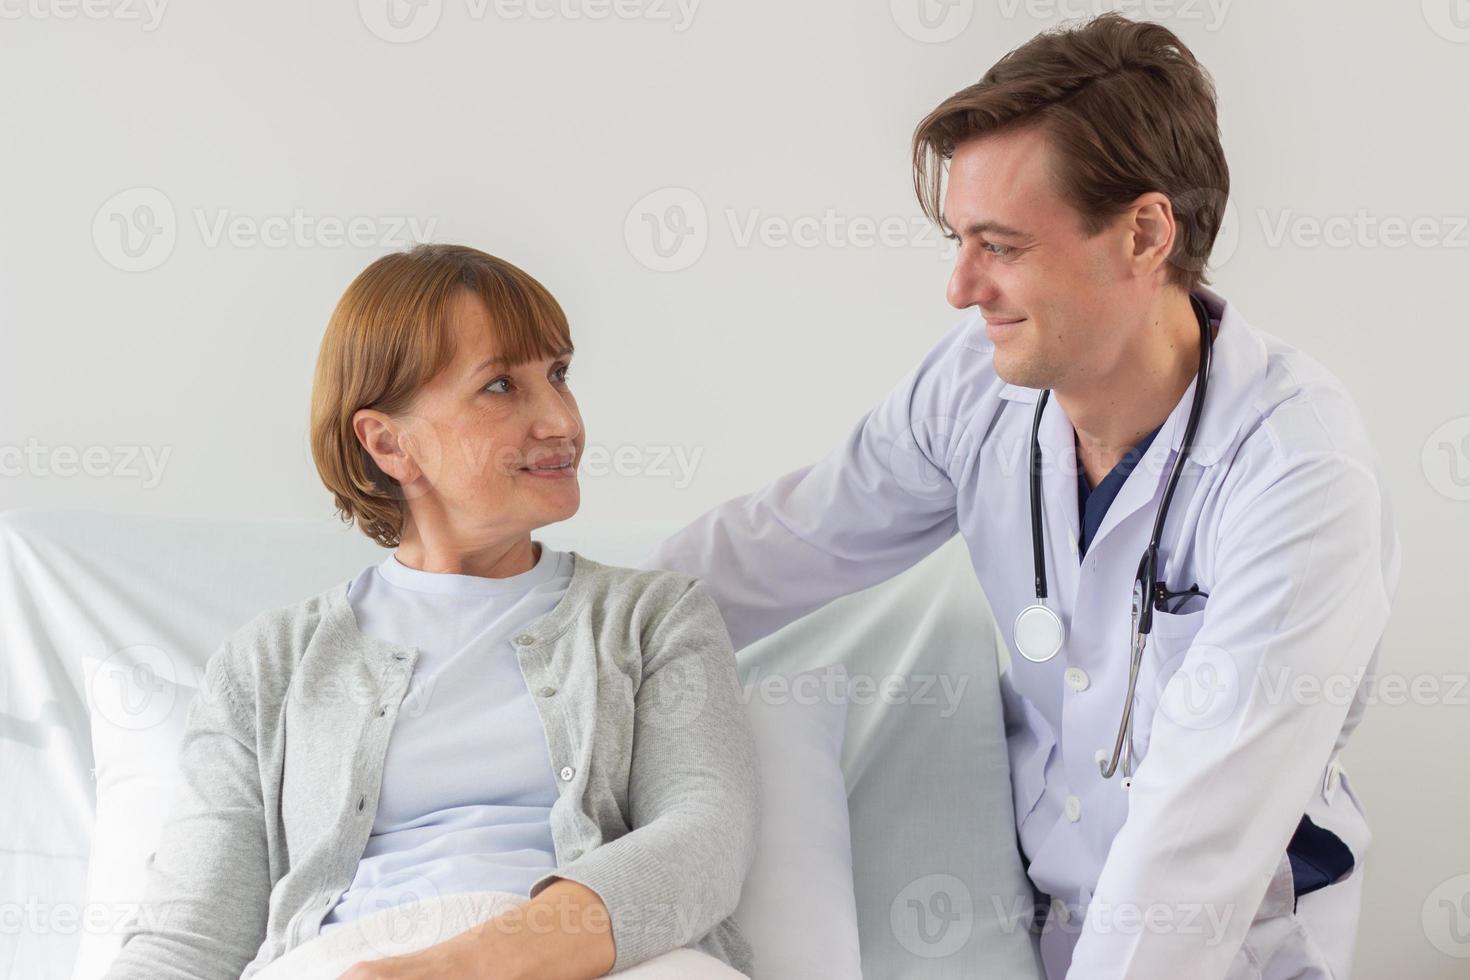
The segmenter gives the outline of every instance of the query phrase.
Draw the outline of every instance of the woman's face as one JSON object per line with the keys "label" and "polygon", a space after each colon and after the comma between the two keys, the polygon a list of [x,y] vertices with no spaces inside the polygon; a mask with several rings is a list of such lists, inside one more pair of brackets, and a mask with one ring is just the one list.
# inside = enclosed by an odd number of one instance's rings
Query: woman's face
{"label": "woman's face", "polygon": [[571,350],[553,358],[534,360],[511,369],[499,361],[488,311],[475,295],[462,291],[451,307],[456,352],[452,361],[419,392],[409,413],[396,419],[402,447],[410,459],[402,476],[384,467],[402,486],[410,518],[422,532],[428,524],[470,537],[514,535],[567,519],[576,513],[581,500],[577,472],[586,439],[579,410],[566,379]]}

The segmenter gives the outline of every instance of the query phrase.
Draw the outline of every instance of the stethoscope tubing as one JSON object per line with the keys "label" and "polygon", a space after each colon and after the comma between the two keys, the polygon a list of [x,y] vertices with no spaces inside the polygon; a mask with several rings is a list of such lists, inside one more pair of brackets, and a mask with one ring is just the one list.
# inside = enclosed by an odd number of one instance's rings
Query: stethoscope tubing
{"label": "stethoscope tubing", "polygon": [[[1125,702],[1111,757],[1108,761],[1099,760],[1099,768],[1103,778],[1111,778],[1123,762],[1125,790],[1131,785],[1133,710],[1142,658],[1152,626],[1155,601],[1167,597],[1167,587],[1159,574],[1159,544],[1184,463],[1190,458],[1205,403],[1213,350],[1213,337],[1207,310],[1198,298],[1190,295],[1191,303],[1199,323],[1201,339],[1195,389],[1180,449],[1173,462],[1162,500],[1156,514],[1148,545],[1140,561],[1134,584],[1135,601],[1130,624],[1130,663]],[[1047,585],[1042,530],[1041,481],[1042,459],[1039,438],[1039,429],[1050,390],[1042,390],[1034,413],[1031,437],[1030,506],[1036,605],[1046,609]],[[1061,628],[1060,619],[1053,613],[1049,618],[1055,619],[1057,628]],[[1022,650],[1027,659],[1036,659]],[[1040,659],[1049,659],[1054,651]]]}

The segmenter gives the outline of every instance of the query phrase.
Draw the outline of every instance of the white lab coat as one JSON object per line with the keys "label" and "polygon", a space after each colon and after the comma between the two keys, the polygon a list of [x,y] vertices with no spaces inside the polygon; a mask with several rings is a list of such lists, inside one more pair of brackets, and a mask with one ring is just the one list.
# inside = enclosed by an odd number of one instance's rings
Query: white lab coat
{"label": "white lab coat", "polygon": [[[1192,383],[1122,488],[1080,563],[1074,431],[1057,399],[1050,399],[1040,426],[1048,600],[1066,625],[1067,643],[1053,660],[1037,665],[1014,655],[1002,682],[1017,827],[1032,881],[1054,901],[1039,942],[1049,978],[1345,978],[1349,973],[1368,828],[1337,759],[1361,712],[1360,684],[1372,669],[1398,575],[1399,545],[1364,426],[1343,386],[1316,361],[1251,326],[1218,293],[1197,290],[1219,327],[1204,413],[1160,542],[1168,588],[1198,586],[1210,595],[1202,607],[1156,616],[1135,702],[1136,775],[1131,791],[1100,777],[1097,754],[1113,745],[1126,685],[1131,587],[1194,396]],[[835,598],[892,577],[960,532],[1003,634],[1034,595],[1027,470],[1036,393],[999,380],[981,316],[971,310],[826,458],[712,510],[666,541],[646,564],[697,575],[718,602],[737,649]],[[1358,863],[1351,877],[1294,901],[1286,846],[1304,813],[1347,843]]]}

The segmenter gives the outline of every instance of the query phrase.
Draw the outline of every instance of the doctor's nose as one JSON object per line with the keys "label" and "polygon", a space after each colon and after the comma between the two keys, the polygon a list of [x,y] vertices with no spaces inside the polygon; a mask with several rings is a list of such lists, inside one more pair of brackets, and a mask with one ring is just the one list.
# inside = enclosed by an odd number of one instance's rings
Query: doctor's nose
{"label": "doctor's nose", "polygon": [[968,259],[962,251],[957,258],[946,292],[947,301],[954,307],[962,310],[972,307],[995,308],[998,291],[990,277],[972,261]]}

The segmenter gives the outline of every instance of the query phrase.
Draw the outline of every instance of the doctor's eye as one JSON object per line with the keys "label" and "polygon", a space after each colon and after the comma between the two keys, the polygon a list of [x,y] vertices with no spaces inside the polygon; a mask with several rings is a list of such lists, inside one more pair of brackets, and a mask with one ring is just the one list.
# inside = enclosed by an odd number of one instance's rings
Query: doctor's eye
{"label": "doctor's eye", "polygon": [[1013,250],[1013,246],[1009,246],[996,243],[984,243],[982,247],[988,249],[997,249],[991,253],[999,257],[1007,257]]}

